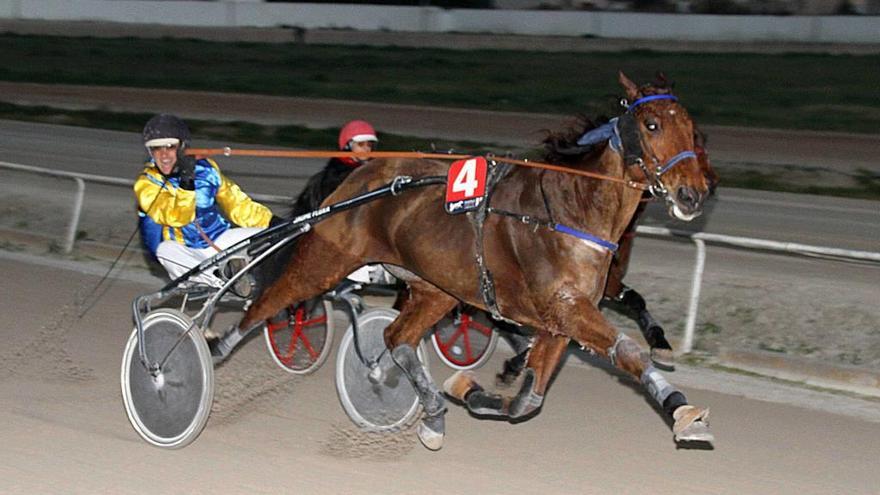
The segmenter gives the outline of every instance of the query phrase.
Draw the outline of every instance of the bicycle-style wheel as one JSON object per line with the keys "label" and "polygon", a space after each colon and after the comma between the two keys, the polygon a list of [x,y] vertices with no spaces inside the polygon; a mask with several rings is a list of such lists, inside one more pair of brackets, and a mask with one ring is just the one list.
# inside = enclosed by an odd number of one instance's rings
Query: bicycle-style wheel
{"label": "bicycle-style wheel", "polygon": [[457,370],[468,370],[480,367],[490,358],[497,344],[498,335],[494,328],[490,319],[483,311],[470,307],[457,308],[436,324],[431,339],[434,348],[441,360],[448,366]]}
{"label": "bicycle-style wheel", "polygon": [[[375,362],[381,373],[370,375],[371,369],[362,362],[355,347],[353,326],[349,326],[341,341],[337,355],[336,382],[339,399],[346,413],[355,424],[368,431],[394,431],[406,426],[418,415],[420,403],[417,394],[406,375],[393,361],[384,341],[384,330],[398,315],[398,311],[388,308],[370,308],[361,313],[358,319],[360,351],[366,362]],[[420,344],[416,352],[421,362],[425,363],[424,345]]]}
{"label": "bicycle-style wheel", "polygon": [[143,321],[145,350],[149,360],[160,365],[160,369],[152,373],[140,360],[137,328],[132,332],[124,351],[121,369],[121,384],[123,400],[129,420],[136,432],[147,442],[157,447],[173,449],[184,447],[193,441],[202,431],[207,421],[213,401],[214,385],[213,363],[210,351],[204,337],[188,316],[179,311],[170,309],[158,309],[148,314]]}
{"label": "bicycle-style wheel", "polygon": [[264,330],[264,339],[270,354],[277,365],[289,373],[304,375],[314,372],[324,363],[329,355],[334,335],[333,308],[331,301],[322,298],[316,298],[287,309],[281,317],[267,320]]}

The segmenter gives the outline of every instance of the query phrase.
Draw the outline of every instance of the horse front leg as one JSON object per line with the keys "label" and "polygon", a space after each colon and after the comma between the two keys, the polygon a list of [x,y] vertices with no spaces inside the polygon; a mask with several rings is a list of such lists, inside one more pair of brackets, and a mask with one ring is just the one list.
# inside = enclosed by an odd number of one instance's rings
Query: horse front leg
{"label": "horse front leg", "polygon": [[634,217],[619,241],[619,247],[617,253],[612,257],[607,276],[603,297],[603,304],[635,320],[650,349],[652,361],[663,369],[674,370],[674,356],[671,346],[665,337],[664,330],[648,311],[644,298],[636,291],[625,284],[623,280],[627,272],[633,246],[636,226],[639,218],[645,208],[646,203],[640,203]]}
{"label": "horse front leg", "polygon": [[560,361],[570,339],[562,335],[555,335],[542,331],[537,336],[528,355],[526,368],[522,374],[523,378],[519,392],[514,397],[506,397],[486,391],[478,383],[474,374],[469,371],[459,371],[444,382],[444,390],[448,395],[461,402],[474,414],[483,416],[504,417],[511,419],[523,418],[529,416],[541,407],[550,380]]}
{"label": "horse front leg", "polygon": [[637,291],[626,285],[621,283],[622,289],[613,296],[605,295],[605,301],[610,304],[612,308],[636,320],[637,324],[649,347],[651,360],[662,369],[674,370],[674,356],[672,348],[665,336],[665,332],[661,325],[657,322],[648,310],[644,298]]}
{"label": "horse front leg", "polygon": [[410,281],[409,297],[398,298],[400,314],[396,320],[384,330],[386,347],[391,350],[391,358],[397,366],[402,369],[416,391],[424,413],[417,432],[420,440],[429,450],[439,450],[442,446],[445,434],[445,416],[446,410],[445,399],[416,355],[416,348],[426,332],[431,327],[458,304],[457,300],[422,280]]}
{"label": "horse front leg", "polygon": [[650,360],[637,343],[611,326],[594,305],[586,305],[580,313],[581,317],[573,321],[571,327],[571,336],[577,343],[610,360],[615,367],[627,373],[640,382],[648,394],[663,410],[673,422],[674,439],[678,442],[691,441],[711,442],[715,439],[708,428],[709,409],[689,405],[683,393],[669,383],[653,365]]}

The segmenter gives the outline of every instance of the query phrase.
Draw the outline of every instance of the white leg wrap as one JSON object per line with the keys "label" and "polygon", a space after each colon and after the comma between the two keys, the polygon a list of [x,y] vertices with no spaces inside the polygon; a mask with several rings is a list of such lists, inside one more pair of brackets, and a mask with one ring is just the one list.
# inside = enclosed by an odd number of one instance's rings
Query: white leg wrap
{"label": "white leg wrap", "polygon": [[656,368],[650,366],[644,370],[641,379],[642,384],[646,387],[649,394],[659,405],[663,406],[665,401],[672,393],[677,391]]}

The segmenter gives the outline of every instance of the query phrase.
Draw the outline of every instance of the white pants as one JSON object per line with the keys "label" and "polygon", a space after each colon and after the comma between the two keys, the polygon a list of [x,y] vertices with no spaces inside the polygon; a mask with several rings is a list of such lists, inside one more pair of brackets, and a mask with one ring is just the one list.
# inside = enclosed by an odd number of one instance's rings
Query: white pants
{"label": "white pants", "polygon": [[387,272],[381,264],[376,264],[374,265],[364,265],[347,276],[346,278],[356,282],[368,284],[392,284],[395,280],[394,276]]}
{"label": "white pants", "polygon": [[[156,256],[171,278],[176,279],[203,261],[215,255],[218,251],[212,246],[200,249],[188,247],[171,240],[161,242],[157,248]],[[259,228],[231,228],[219,236],[213,242],[221,251],[263,230]],[[221,287],[224,282],[214,274],[204,273],[190,279],[216,287]],[[246,257],[245,251],[241,251],[241,257]]]}

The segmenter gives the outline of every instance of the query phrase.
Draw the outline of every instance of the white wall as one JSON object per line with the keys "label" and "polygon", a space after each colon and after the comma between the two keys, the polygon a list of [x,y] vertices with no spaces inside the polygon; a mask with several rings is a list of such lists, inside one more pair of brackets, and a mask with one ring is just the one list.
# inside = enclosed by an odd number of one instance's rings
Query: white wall
{"label": "white wall", "polygon": [[607,38],[706,41],[743,41],[869,43],[880,43],[880,16],[721,16],[568,11],[538,11],[443,9],[432,7],[408,7],[337,4],[295,4],[231,1],[66,0],[0,0],[0,18],[32,20],[61,20],[164,24],[168,25],[262,27],[289,26],[311,29],[332,28],[374,31],[379,30],[410,32],[458,32],[539,35],[592,36]]}

